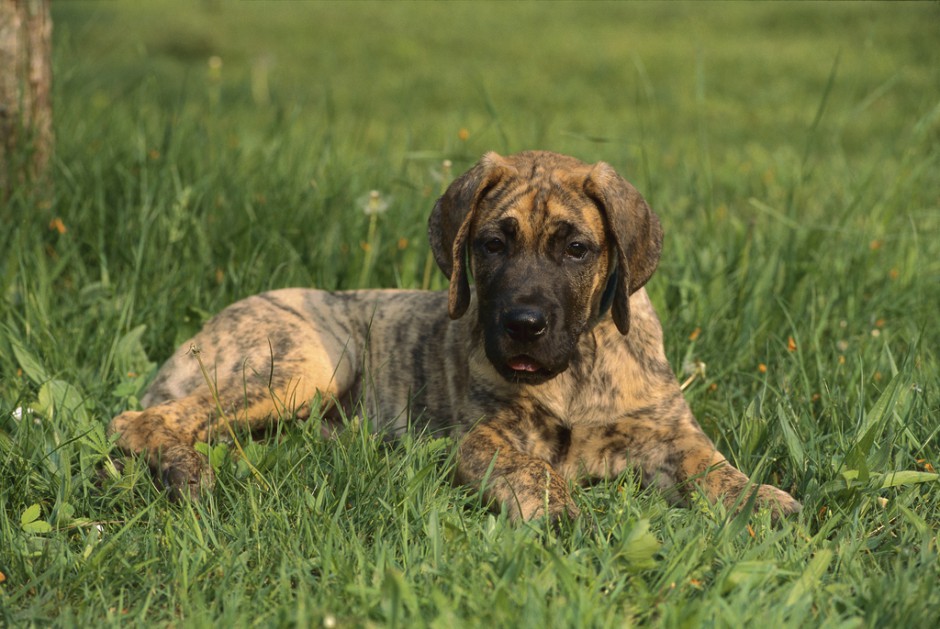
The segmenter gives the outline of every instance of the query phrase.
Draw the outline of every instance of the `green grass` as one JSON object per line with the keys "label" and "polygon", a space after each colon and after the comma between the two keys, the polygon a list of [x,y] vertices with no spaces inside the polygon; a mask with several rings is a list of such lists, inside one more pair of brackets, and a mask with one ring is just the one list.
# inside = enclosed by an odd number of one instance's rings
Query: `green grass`
{"label": "green grass", "polygon": [[[19,189],[0,218],[0,625],[315,626],[701,626],[936,626],[940,613],[940,484],[936,475],[940,421],[940,57],[937,4],[436,4],[206,3],[55,3],[56,188],[35,194]],[[667,352],[680,378],[687,363],[708,365],[686,393],[701,424],[737,466],[797,494],[806,509],[776,529],[761,515],[742,521],[706,505],[675,509],[628,478],[575,491],[584,516],[558,533],[484,512],[476,496],[449,484],[451,443],[424,438],[388,445],[357,431],[326,443],[312,421],[245,448],[269,489],[225,446],[212,451],[219,479],[215,494],[199,504],[170,504],[137,461],[118,474],[105,465],[107,420],[135,402],[157,365],[211,313],[240,297],[273,287],[445,286],[437,271],[426,281],[425,219],[446,178],[440,163],[449,158],[460,173],[488,149],[507,152],[539,147],[611,163],[640,189],[663,219],[665,255],[648,288],[666,328]],[[369,224],[359,201],[374,188],[391,201],[365,254]],[[223,60],[217,77],[208,67],[212,54]]]}

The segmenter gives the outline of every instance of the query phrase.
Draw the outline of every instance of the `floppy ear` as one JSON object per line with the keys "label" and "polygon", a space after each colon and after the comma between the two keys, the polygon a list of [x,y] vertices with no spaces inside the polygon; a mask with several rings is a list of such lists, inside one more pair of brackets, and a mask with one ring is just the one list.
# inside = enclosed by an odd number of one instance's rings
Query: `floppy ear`
{"label": "floppy ear", "polygon": [[626,336],[629,330],[629,297],[647,282],[657,267],[662,247],[663,235],[659,220],[636,189],[616,173],[612,167],[602,161],[593,166],[584,186],[586,194],[596,202],[605,215],[616,254],[618,276],[612,307],[612,316],[619,331]]}
{"label": "floppy ear", "polygon": [[452,182],[446,191],[437,201],[429,219],[428,234],[432,252],[439,267],[450,280],[448,309],[450,317],[456,319],[463,315],[469,306],[470,298],[469,280],[466,265],[467,242],[474,213],[487,192],[514,169],[506,160],[493,151],[485,154],[475,166]]}

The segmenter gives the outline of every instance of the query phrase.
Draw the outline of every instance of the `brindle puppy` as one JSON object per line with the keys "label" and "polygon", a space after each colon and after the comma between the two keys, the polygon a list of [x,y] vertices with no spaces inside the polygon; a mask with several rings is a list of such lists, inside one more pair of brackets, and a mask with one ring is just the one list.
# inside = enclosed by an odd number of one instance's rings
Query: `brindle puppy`
{"label": "brindle puppy", "polygon": [[[694,419],[664,354],[661,326],[643,287],[657,266],[663,237],[659,221],[636,190],[604,162],[589,166],[571,157],[545,152],[526,152],[504,158],[492,152],[450,186],[434,207],[428,227],[435,260],[450,279],[449,293],[394,290],[331,291],[280,289],[241,300],[220,313],[166,362],[142,400],[144,411],[127,411],[110,422],[121,449],[145,455],[172,490],[195,496],[212,482],[212,471],[192,445],[218,435],[225,421],[260,428],[278,419],[309,416],[313,399],[323,400],[326,423],[362,412],[383,432],[393,434],[412,426],[458,437],[457,479],[462,483],[482,487],[487,497],[517,519],[578,514],[567,485],[578,480],[616,477],[629,467],[639,468],[644,482],[690,494],[698,486],[710,500],[741,506],[752,489],[775,517],[799,511],[801,505],[787,493],[769,485],[755,486],[719,453]],[[209,383],[216,388],[224,414],[219,413]]]}

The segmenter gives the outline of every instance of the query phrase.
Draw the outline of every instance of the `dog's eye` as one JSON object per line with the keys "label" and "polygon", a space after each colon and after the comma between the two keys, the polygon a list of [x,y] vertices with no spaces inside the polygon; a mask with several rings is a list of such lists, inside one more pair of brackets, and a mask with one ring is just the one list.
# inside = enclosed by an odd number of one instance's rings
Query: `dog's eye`
{"label": "dog's eye", "polygon": [[588,247],[582,243],[578,242],[573,242],[568,244],[565,250],[565,256],[578,260],[584,259],[588,253]]}
{"label": "dog's eye", "polygon": [[501,239],[497,238],[493,238],[486,241],[483,246],[486,252],[492,254],[497,254],[502,252],[505,248],[505,243]]}

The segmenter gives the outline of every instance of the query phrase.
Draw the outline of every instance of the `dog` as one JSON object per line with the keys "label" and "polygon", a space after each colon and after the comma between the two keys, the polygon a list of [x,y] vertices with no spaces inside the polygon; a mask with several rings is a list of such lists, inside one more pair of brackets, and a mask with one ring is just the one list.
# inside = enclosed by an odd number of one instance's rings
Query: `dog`
{"label": "dog", "polygon": [[144,411],[127,411],[111,420],[109,431],[118,434],[117,445],[128,453],[142,453],[173,494],[197,497],[214,483],[211,468],[193,446],[217,436],[227,422],[261,430],[275,421],[321,414],[326,433],[342,427],[341,417],[365,416],[381,433],[394,435],[410,428],[453,436],[457,442],[455,481],[481,490],[488,504],[505,509],[512,520],[575,518],[580,513],[569,492],[569,483],[617,477],[627,469],[638,469],[644,485],[656,485],[682,501],[697,492],[736,511],[750,501],[769,509],[774,520],[802,508],[791,495],[770,485],[756,485],[726,460],[696,422],[664,353],[662,328],[644,287],[659,263],[663,237],[660,221],[634,187],[603,161],[592,165],[552,152],[530,151],[504,157],[491,152],[451,184],[432,209],[428,232],[433,257],[450,282],[448,291],[379,290],[327,291],[294,288],[270,291],[238,301],[213,318],[163,365],[141,401]]}

